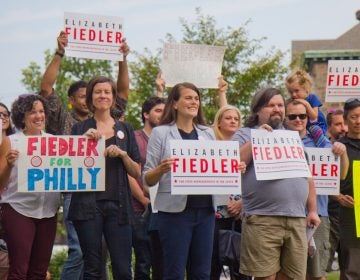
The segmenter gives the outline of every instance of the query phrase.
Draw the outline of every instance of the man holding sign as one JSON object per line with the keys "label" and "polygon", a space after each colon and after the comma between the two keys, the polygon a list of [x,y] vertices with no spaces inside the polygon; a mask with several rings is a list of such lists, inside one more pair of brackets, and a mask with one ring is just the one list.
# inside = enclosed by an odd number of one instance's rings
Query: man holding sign
{"label": "man holding sign", "polygon": [[[332,146],[330,141],[325,138],[325,141],[320,142],[309,134],[306,128],[308,117],[306,113],[306,108],[304,104],[296,100],[290,100],[286,105],[286,126],[288,129],[298,131],[303,143],[305,147],[316,148],[332,148],[333,154],[339,156],[341,163],[340,170],[337,170],[337,166],[329,164],[322,164],[321,171],[326,177],[340,176],[343,180],[347,173],[349,163],[346,152],[346,148],[344,144],[335,141]],[[311,257],[308,257],[307,273],[310,279],[326,279],[326,275],[327,261],[329,257],[329,241],[330,227],[328,211],[328,195],[317,195],[317,209],[321,222],[314,234],[314,239],[317,250],[315,254]],[[314,177],[317,175],[313,173],[319,172],[318,169],[312,168],[312,172]],[[321,127],[317,127],[322,136],[325,137],[322,133]],[[317,143],[322,143],[322,145],[318,147]]]}
{"label": "man holding sign", "polygon": [[351,98],[346,101],[344,105],[344,117],[348,127],[348,134],[339,140],[339,141],[345,144],[350,163],[349,170],[345,180],[341,181],[340,190],[342,195],[339,201],[340,205],[339,221],[340,235],[340,242],[341,246],[340,251],[340,261],[341,279],[360,279],[360,268],[358,260],[360,259],[360,240],[358,235],[357,237],[357,230],[360,226],[360,221],[356,219],[357,214],[353,214],[359,212],[358,206],[354,203],[360,199],[355,195],[359,192],[358,185],[356,190],[355,180],[359,175],[359,170],[354,170],[354,163],[360,160],[360,98]]}
{"label": "man holding sign", "polygon": [[[239,141],[241,160],[245,162],[248,167],[243,179],[243,206],[244,212],[241,247],[240,273],[266,279],[275,279],[277,275],[284,277],[281,279],[305,279],[307,251],[307,241],[305,231],[306,225],[318,225],[320,221],[317,214],[314,184],[311,178],[289,178],[274,180],[256,180],[250,137],[251,128],[265,129],[269,131],[276,129],[283,129],[282,125],[285,115],[285,103],[280,91],[274,88],[266,88],[257,92],[251,103],[251,114],[245,123],[245,127],[237,131],[233,139]],[[305,213],[306,202],[309,211],[307,217]]]}

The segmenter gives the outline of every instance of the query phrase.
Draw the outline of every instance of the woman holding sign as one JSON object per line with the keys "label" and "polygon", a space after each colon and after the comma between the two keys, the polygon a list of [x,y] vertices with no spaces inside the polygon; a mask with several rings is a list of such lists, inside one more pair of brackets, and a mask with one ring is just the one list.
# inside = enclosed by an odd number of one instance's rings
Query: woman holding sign
{"label": "woman holding sign", "polygon": [[158,224],[159,234],[163,249],[164,263],[164,279],[183,279],[187,263],[189,264],[188,277],[195,279],[210,279],[212,247],[214,227],[214,209],[211,195],[171,195],[171,178],[170,171],[175,160],[170,157],[170,141],[174,139],[182,140],[215,140],[213,130],[205,126],[202,110],[199,90],[191,83],[182,83],[174,86],[169,94],[160,126],[154,128],[148,142],[147,153],[147,159],[144,169],[144,181],[150,187],[160,183],[154,206],[159,210],[158,217]]}
{"label": "woman holding sign", "polygon": [[9,136],[10,144],[4,155],[0,157],[0,186],[6,187],[1,197],[2,219],[4,231],[4,238],[8,247],[10,267],[8,279],[45,279],[47,269],[49,264],[56,232],[56,226],[57,222],[56,215],[59,204],[59,193],[48,192],[38,193],[23,193],[17,192],[18,188],[17,172],[18,174],[17,160],[20,152],[26,152],[17,150],[17,142],[21,137],[38,135],[39,136],[44,135],[44,131],[47,110],[46,103],[39,95],[31,94],[26,94],[21,96],[12,104],[12,120],[19,132]]}
{"label": "woman holding sign", "polygon": [[[215,215],[215,225],[212,263],[211,279],[216,280],[220,279],[221,272],[223,271],[223,263],[221,263],[219,255],[219,230],[231,230],[234,224],[234,230],[241,233],[241,222],[240,218],[242,207],[241,195],[237,194],[238,195],[229,194],[231,195],[217,195],[214,200],[217,207]],[[235,133],[241,126],[241,113],[239,109],[231,105],[223,105],[217,112],[214,119],[213,128],[217,140],[221,140],[230,141]],[[251,277],[239,274],[239,267],[240,263],[230,265],[228,262],[230,273],[230,278],[233,280],[251,279]],[[245,172],[246,166],[244,162],[241,162],[242,172]]]}
{"label": "woman holding sign", "polygon": [[104,235],[111,258],[114,279],[132,279],[131,271],[132,237],[130,222],[131,218],[131,195],[127,174],[135,178],[140,177],[140,157],[133,130],[130,125],[120,122],[112,117],[111,110],[115,103],[116,95],[116,86],[111,79],[104,77],[95,77],[89,81],[86,91],[86,102],[89,110],[93,113],[93,117],[74,125],[72,131],[73,135],[84,135],[95,140],[105,136],[106,147],[105,152],[105,165],[106,175],[104,192],[75,192],[72,196],[68,218],[73,221],[84,257],[84,279],[101,279],[102,265],[101,259],[102,253],[102,236]]}

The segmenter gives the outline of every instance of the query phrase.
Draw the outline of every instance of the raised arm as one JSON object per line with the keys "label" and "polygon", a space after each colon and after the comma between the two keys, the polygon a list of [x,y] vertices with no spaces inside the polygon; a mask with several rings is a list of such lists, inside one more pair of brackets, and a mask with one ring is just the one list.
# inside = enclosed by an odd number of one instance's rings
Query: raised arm
{"label": "raised arm", "polygon": [[59,37],[58,35],[57,41],[58,47],[53,58],[47,67],[41,81],[41,91],[40,91],[43,96],[46,97],[51,94],[58,75],[61,63],[62,58],[65,53],[65,48],[67,45],[68,41],[66,33],[63,31],[61,31]]}
{"label": "raised arm", "polygon": [[228,89],[228,83],[224,80],[223,76],[221,76],[217,79],[219,80],[218,84],[217,95],[218,93],[219,104],[220,108],[225,106],[228,105],[226,94]]}
{"label": "raised arm", "polygon": [[164,97],[164,93],[166,84],[165,80],[162,77],[161,73],[160,71],[157,75],[155,82],[156,88],[156,96],[161,98]]}
{"label": "raised arm", "polygon": [[121,44],[119,50],[123,55],[123,61],[119,61],[119,65],[117,83],[117,93],[119,97],[125,100],[128,100],[129,94],[129,77],[127,61],[127,56],[130,50],[127,44],[125,39],[123,39]]}

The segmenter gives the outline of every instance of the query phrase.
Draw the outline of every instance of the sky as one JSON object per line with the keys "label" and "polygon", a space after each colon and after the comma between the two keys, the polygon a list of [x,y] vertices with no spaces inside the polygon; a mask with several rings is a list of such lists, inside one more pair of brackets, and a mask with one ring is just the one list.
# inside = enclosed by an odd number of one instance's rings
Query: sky
{"label": "sky", "polygon": [[[236,28],[241,26],[250,19],[247,27],[249,38],[254,39],[265,37],[267,38],[263,44],[265,50],[274,47],[283,51],[291,51],[291,40],[335,39],[358,23],[355,17],[356,10],[360,9],[359,2],[354,0],[223,0],[131,0],[71,0],[50,1],[38,0],[26,1],[16,0],[8,1],[2,0],[0,12],[0,59],[0,102],[10,105],[17,95],[27,92],[21,81],[22,77],[21,70],[28,67],[31,61],[38,62],[44,71],[44,51],[48,49],[54,50],[56,46],[56,38],[63,25],[64,12],[83,13],[123,17],[124,23],[124,33],[130,48],[142,53],[145,47],[153,51],[162,46],[161,40],[168,33],[173,34],[177,39],[181,39],[181,27],[179,19],[183,18],[190,22],[195,19],[195,8],[200,7],[203,13],[214,17],[219,28],[229,26]],[[135,59],[130,53],[128,60]]]}

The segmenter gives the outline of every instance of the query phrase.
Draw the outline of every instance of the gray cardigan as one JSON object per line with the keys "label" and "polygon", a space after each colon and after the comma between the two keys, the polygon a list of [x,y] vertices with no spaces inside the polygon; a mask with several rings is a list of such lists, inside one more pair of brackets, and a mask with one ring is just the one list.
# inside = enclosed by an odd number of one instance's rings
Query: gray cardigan
{"label": "gray cardigan", "polygon": [[[145,164],[143,173],[144,175],[149,171],[157,167],[163,159],[170,158],[170,140],[181,140],[182,138],[175,123],[172,124],[159,126],[154,128],[150,136],[147,148],[146,164]],[[187,195],[171,195],[171,173],[169,172],[160,177],[159,186],[157,195],[155,199],[155,203],[154,207],[158,210],[164,212],[181,212],[185,209],[187,201]],[[195,127],[200,141],[215,140],[214,131],[210,128],[202,125],[198,125]],[[146,184],[145,180],[143,184]]]}

